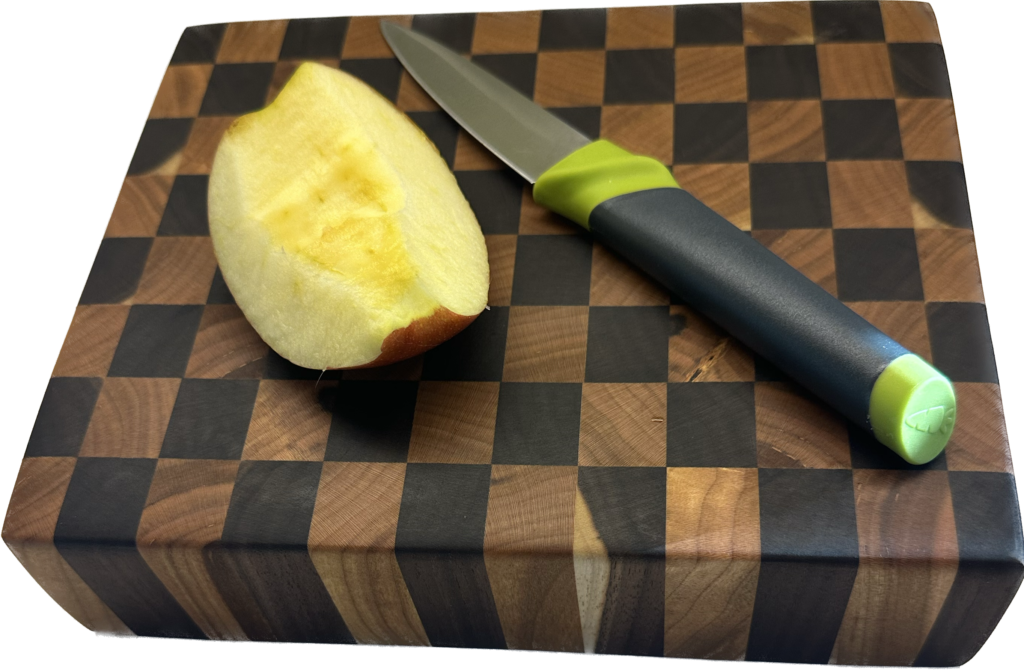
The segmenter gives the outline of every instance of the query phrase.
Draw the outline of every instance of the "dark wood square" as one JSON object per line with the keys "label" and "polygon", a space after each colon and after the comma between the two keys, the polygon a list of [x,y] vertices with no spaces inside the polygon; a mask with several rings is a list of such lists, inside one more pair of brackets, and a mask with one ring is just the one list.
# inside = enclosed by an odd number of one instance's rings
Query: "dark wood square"
{"label": "dark wood square", "polygon": [[77,456],[88,427],[102,382],[100,378],[64,378],[54,377],[49,381],[28,442],[25,457],[72,457]]}
{"label": "dark wood square", "polygon": [[861,0],[843,1],[811,2],[812,17],[814,24],[816,41],[821,42],[854,41],[882,41],[886,39],[879,2]]}
{"label": "dark wood square", "polygon": [[174,181],[156,235],[167,236],[204,236],[209,234],[207,211],[207,197],[208,177],[204,175],[179,175]]}
{"label": "dark wood square", "polygon": [[701,383],[672,383],[668,384],[667,446],[667,465],[671,467],[695,467],[752,468],[757,466],[755,429],[754,386],[751,382],[705,382]]}
{"label": "dark wood square", "polygon": [[671,327],[668,306],[644,306],[640,307],[591,307],[588,325],[586,382],[667,382],[668,339]]}
{"label": "dark wood square", "polygon": [[349,21],[347,17],[331,18],[294,19],[289,22],[281,47],[279,59],[339,58]]}
{"label": "dark wood square", "polygon": [[217,268],[214,275],[206,302],[208,304],[235,304],[235,301],[227,285],[219,268]]}
{"label": "dark wood square", "polygon": [[844,301],[881,300],[923,300],[924,296],[919,269],[916,242],[912,229],[836,229],[833,234],[839,299]]}
{"label": "dark wood square", "polygon": [[677,105],[675,110],[674,147],[674,163],[717,163],[739,161],[746,161],[748,157],[747,126],[747,106],[743,103],[695,103]]}
{"label": "dark wood square", "polygon": [[930,97],[947,98],[952,97],[943,47],[938,44],[889,44],[889,53],[897,96],[902,97]]}
{"label": "dark wood square", "polygon": [[456,171],[455,176],[462,191],[474,212],[483,232],[487,234],[514,234],[519,231],[520,221],[519,209],[522,197],[523,179],[508,169],[496,170]]}
{"label": "dark wood square", "polygon": [[753,163],[750,167],[751,228],[758,229],[791,228],[826,228],[831,226],[831,218],[827,171],[824,163]]}
{"label": "dark wood square", "polygon": [[136,290],[152,245],[152,238],[106,238],[101,242],[88,278],[79,301],[80,304],[119,303],[131,297]]}
{"label": "dark wood square", "polygon": [[161,458],[220,459],[240,459],[260,383],[255,380],[212,380],[186,379],[181,382],[160,453]]}
{"label": "dark wood square", "polygon": [[338,386],[333,409],[333,415],[324,458],[329,461],[370,462],[404,462],[407,458],[416,403],[417,383],[404,381],[343,381]]}
{"label": "dark wood square", "polygon": [[607,53],[606,64],[604,103],[611,104],[673,102],[675,91],[674,54],[673,49],[639,49],[635,50],[614,50]]}
{"label": "dark wood square", "polygon": [[234,115],[244,114],[262,108],[265,104],[266,96],[274,71],[274,64],[269,62],[243,63],[218,64],[214,67],[199,114],[203,116]]}
{"label": "dark wood square", "polygon": [[453,166],[455,159],[457,141],[460,130],[458,125],[447,113],[440,111],[418,111],[407,114],[433,143],[447,164],[450,170]]}
{"label": "dark wood square", "polygon": [[130,311],[107,375],[111,377],[183,377],[203,310],[200,305],[133,305]]}
{"label": "dark wood square", "polygon": [[340,63],[340,69],[360,79],[372,87],[390,101],[396,102],[398,98],[400,80],[403,72],[403,68],[396,58],[362,58],[358,59],[343,59]]}
{"label": "dark wood square", "polygon": [[584,49],[604,49],[606,36],[606,9],[568,9],[566,10],[546,10],[542,12],[539,42],[539,50]]}
{"label": "dark wood square", "polygon": [[589,239],[579,235],[520,236],[517,244],[512,299],[512,305],[588,305],[592,251]]}
{"label": "dark wood square", "polygon": [[821,94],[816,53],[813,45],[788,45],[786,46],[750,46],[746,48],[748,95],[750,100],[819,98]]}
{"label": "dark wood square", "polygon": [[829,160],[899,159],[903,157],[899,124],[894,100],[827,100],[822,102],[826,152]]}
{"label": "dark wood square", "polygon": [[434,380],[501,381],[505,357],[506,337],[509,320],[509,307],[491,306],[489,310],[485,310],[472,324],[451,339],[426,353],[423,366],[423,380]]}
{"label": "dark wood square", "polygon": [[549,111],[590,138],[595,139],[599,137],[601,128],[602,108],[598,106],[585,106],[581,107],[566,107],[554,108]]}
{"label": "dark wood square", "polygon": [[185,145],[189,137],[193,122],[192,118],[177,118],[173,119],[151,119],[147,120],[128,169],[128,175],[139,175],[163,168],[173,173],[173,169],[164,168],[164,164],[170,161]]}
{"label": "dark wood square", "polygon": [[963,164],[959,162],[949,161],[906,161],[906,173],[914,214],[914,227],[926,228],[949,226],[968,229],[973,228]]}
{"label": "dark wood square", "polygon": [[512,86],[529,98],[533,99],[537,64],[537,53],[494,54],[474,55],[472,61],[494,74],[506,83]]}
{"label": "dark wood square", "polygon": [[499,393],[492,462],[496,464],[576,465],[578,455],[582,385],[570,383],[547,383],[503,382]]}
{"label": "dark wood square", "polygon": [[471,13],[460,13],[456,14],[423,14],[413,17],[412,28],[438,41],[459,53],[469,53],[472,44],[476,15]]}
{"label": "dark wood square", "polygon": [[675,40],[677,45],[706,44],[743,44],[743,18],[740,4],[711,4],[709,5],[679,6],[675,7]]}
{"label": "dark wood square", "polygon": [[999,383],[988,323],[986,305],[978,303],[950,302],[946,303],[928,303],[927,308],[928,326],[932,350],[932,360],[935,366],[955,382]]}
{"label": "dark wood square", "polygon": [[215,58],[227,24],[212,24],[208,25],[188,27],[184,30],[171,57],[171,64],[194,63],[212,63]]}

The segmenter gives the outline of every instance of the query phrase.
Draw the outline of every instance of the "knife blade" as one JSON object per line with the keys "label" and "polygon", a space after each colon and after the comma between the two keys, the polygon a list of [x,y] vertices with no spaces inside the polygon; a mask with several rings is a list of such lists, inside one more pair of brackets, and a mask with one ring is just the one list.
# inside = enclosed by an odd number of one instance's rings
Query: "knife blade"
{"label": "knife blade", "polygon": [[392,23],[381,22],[382,33],[404,67],[434,100],[477,140],[534,185],[534,201],[589,229],[594,238],[616,251],[793,378],[910,463],[921,464],[933,460],[947,445],[956,420],[956,398],[951,382],[925,360],[905,349],[791,266],[678,186],[669,169],[653,158],[634,155],[605,140],[591,140],[490,73],[428,37]]}

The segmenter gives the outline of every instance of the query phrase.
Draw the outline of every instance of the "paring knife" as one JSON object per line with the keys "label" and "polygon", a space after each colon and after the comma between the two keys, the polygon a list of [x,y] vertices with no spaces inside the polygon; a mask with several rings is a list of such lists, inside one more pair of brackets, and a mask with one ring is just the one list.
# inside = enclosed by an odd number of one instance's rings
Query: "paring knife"
{"label": "paring knife", "polygon": [[926,361],[905,349],[791,266],[678,186],[671,172],[657,160],[633,154],[605,140],[593,141],[480,67],[425,36],[392,23],[381,22],[382,34],[406,69],[436,102],[473,136],[533,185],[533,200],[589,229],[594,238],[613,249],[821,398],[913,465],[933,460],[946,447],[955,423],[957,401],[950,381]]}

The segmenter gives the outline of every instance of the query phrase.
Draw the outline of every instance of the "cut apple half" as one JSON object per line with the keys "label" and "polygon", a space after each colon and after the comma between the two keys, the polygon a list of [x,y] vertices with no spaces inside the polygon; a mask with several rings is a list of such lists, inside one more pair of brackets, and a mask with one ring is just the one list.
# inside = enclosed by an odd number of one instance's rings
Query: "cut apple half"
{"label": "cut apple half", "polygon": [[240,309],[264,341],[283,357],[300,366],[319,370],[382,365],[411,357],[443,342],[465,328],[486,306],[489,278],[486,246],[478,222],[443,158],[421,129],[368,85],[340,70],[306,62],[299,67],[270,106],[237,119],[221,139],[210,174],[208,207],[211,239],[222,274]]}

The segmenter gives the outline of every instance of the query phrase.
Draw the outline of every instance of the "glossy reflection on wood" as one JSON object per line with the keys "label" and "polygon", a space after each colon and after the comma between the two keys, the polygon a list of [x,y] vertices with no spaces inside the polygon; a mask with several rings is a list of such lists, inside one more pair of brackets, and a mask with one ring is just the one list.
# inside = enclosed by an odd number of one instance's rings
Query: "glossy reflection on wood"
{"label": "glossy reflection on wood", "polygon": [[665,656],[736,660],[744,658],[756,591],[760,550],[757,469],[668,468],[667,497]]}
{"label": "glossy reflection on wood", "polygon": [[860,556],[860,565],[832,657],[839,664],[911,665],[917,657],[953,583],[957,570],[958,547],[947,475],[943,471],[917,472],[912,471],[854,470],[854,476]]}
{"label": "glossy reflection on wood", "polygon": [[484,553],[488,576],[508,647],[518,649],[583,651],[573,565],[573,514],[576,485],[576,469],[568,467],[494,465],[493,470],[484,545]]}

